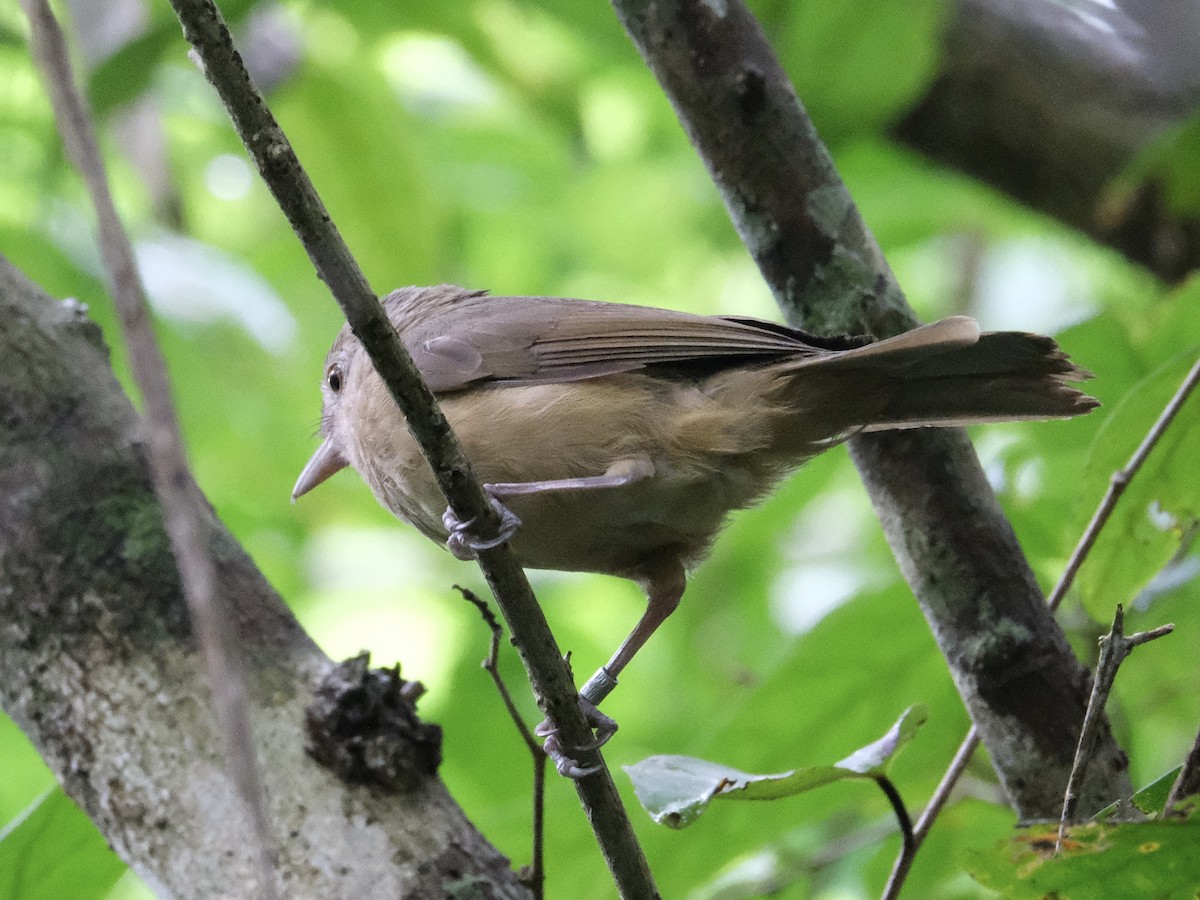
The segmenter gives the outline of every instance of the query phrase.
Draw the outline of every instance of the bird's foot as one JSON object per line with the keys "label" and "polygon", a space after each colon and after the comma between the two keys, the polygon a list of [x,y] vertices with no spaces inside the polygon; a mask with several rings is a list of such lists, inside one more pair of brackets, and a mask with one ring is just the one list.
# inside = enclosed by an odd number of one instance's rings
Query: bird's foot
{"label": "bird's foot", "polygon": [[479,552],[497,547],[509,540],[521,526],[521,520],[489,492],[487,496],[500,522],[497,532],[491,536],[479,534],[475,529],[477,519],[473,518],[464,522],[459,519],[452,509],[447,508],[442,517],[443,524],[448,532],[447,547],[456,558],[467,561],[475,559]]}
{"label": "bird's foot", "polygon": [[[562,742],[557,730],[547,719],[534,728],[534,734],[545,739],[543,745],[544,752],[554,764],[559,774],[576,780],[600,770],[600,765],[586,767],[580,766],[576,759],[568,753]],[[618,731],[618,723],[612,718],[599,711],[593,703],[580,697],[580,709],[589,725],[595,731],[595,739],[584,746],[573,748],[573,752],[586,752],[599,749]]]}

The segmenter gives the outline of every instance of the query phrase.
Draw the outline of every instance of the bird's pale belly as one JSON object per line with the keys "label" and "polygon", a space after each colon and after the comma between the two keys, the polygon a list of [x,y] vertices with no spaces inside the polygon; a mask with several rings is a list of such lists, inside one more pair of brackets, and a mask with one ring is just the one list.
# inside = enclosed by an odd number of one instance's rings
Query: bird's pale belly
{"label": "bird's pale belly", "polygon": [[[731,507],[731,489],[738,472],[711,473],[704,479],[683,476],[662,464],[648,477],[634,484],[605,488],[546,492],[507,498],[504,503],[522,522],[510,544],[522,564],[530,568],[594,572],[633,577],[649,562],[666,555],[689,562],[698,561],[705,553]],[[398,517],[410,521],[435,542],[444,543],[448,535],[441,518],[446,503],[430,477],[409,479],[386,478],[386,487],[377,497]],[[484,481],[491,481],[485,471],[480,473]]]}
{"label": "bird's pale belly", "polygon": [[[630,376],[574,384],[497,389],[444,399],[443,406],[482,482],[494,484],[523,483],[601,476],[631,459],[649,463],[649,474],[629,485],[546,491],[504,499],[505,504],[523,522],[510,544],[524,566],[633,576],[651,560],[666,555],[688,564],[703,556],[729,510],[746,505],[762,490],[762,476],[744,469],[739,453],[671,454],[670,421],[644,421],[649,398],[637,389],[650,380]],[[430,538],[443,543],[447,535],[441,519],[446,503],[406,429],[390,429],[392,446],[362,453],[355,466],[371,468],[376,459],[389,459],[389,471],[374,471],[367,476],[380,501],[398,516],[411,522]],[[592,411],[598,401],[625,407],[625,428],[617,429],[611,420],[598,423]],[[630,441],[629,434],[651,435],[652,441]],[[641,429],[628,428],[631,419]]]}

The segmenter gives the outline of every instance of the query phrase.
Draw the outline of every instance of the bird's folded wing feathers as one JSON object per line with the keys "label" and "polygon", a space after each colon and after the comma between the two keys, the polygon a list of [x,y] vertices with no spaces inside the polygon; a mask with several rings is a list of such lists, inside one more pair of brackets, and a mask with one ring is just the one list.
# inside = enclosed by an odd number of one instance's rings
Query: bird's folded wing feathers
{"label": "bird's folded wing feathers", "polygon": [[655,365],[680,365],[728,358],[732,362],[808,355],[825,355],[827,351],[810,343],[804,334],[776,324],[743,318],[710,317],[658,309],[555,298],[477,297],[435,314],[406,331],[403,339],[433,390],[447,392],[485,381],[509,384],[530,384],[573,381],[632,371]]}

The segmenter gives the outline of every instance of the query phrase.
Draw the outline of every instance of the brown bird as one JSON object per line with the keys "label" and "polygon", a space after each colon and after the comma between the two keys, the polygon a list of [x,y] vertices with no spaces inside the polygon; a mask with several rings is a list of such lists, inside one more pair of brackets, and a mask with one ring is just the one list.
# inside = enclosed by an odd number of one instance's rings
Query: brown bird
{"label": "brown bird", "polygon": [[[955,316],[880,342],[820,338],[779,324],[738,316],[710,317],[645,307],[552,297],[503,297],[446,285],[397,289],[384,299],[386,310],[490,493],[510,511],[509,526],[494,542],[506,539],[522,564],[533,568],[604,573],[636,580],[648,593],[647,611],[615,654],[582,690],[586,700],[599,704],[635,653],[678,605],[689,571],[703,559],[730,511],[750,506],[804,461],[862,431],[1078,416],[1099,404],[1067,383],[1088,378],[1048,337],[1016,332],[981,333],[973,319]],[[348,464],[355,467],[385,507],[464,559],[486,544],[444,513],[445,500],[395,404],[356,337],[345,326],[328,354],[323,386],[322,443],[303,470],[292,493],[296,499]]]}

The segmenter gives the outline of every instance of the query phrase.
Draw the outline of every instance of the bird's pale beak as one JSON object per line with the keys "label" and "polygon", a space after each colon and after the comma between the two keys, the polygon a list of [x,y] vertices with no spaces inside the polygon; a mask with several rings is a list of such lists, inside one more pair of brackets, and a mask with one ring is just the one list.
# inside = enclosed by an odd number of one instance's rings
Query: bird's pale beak
{"label": "bird's pale beak", "polygon": [[326,439],[312,456],[300,474],[292,492],[292,502],[312,490],[340,470],[348,465],[347,461],[333,445],[332,439]]}

